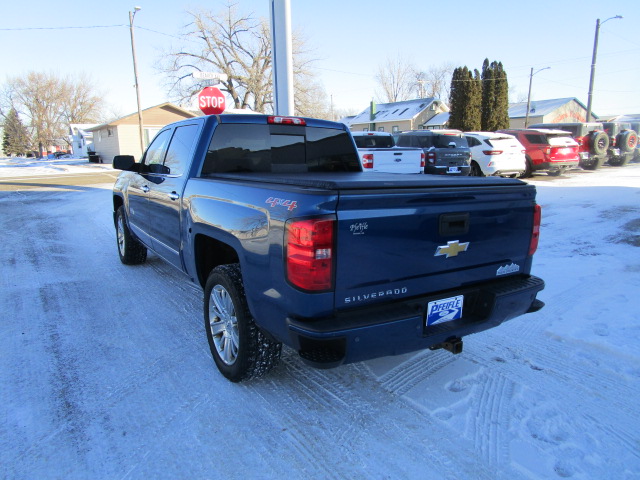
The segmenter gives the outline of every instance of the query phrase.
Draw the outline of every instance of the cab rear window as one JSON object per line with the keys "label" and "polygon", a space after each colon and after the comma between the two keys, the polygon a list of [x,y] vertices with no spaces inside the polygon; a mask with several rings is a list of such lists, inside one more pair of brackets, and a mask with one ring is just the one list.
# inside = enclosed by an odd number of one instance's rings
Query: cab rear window
{"label": "cab rear window", "polygon": [[201,176],[219,173],[237,173],[242,172],[275,173],[361,171],[359,159],[348,132],[337,129],[282,125],[236,124],[220,124],[216,129],[212,137],[201,172]]}

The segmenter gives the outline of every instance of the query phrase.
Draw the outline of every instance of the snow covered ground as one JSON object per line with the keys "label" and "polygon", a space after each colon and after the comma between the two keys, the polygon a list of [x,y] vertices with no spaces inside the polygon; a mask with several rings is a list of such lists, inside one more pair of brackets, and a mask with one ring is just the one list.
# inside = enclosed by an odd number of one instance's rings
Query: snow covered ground
{"label": "snow covered ground", "polygon": [[[548,283],[539,296],[547,305],[539,312],[518,318],[496,329],[467,337],[462,355],[426,351],[322,371],[306,368],[293,352],[285,351],[281,365],[267,378],[238,386],[220,377],[209,354],[201,317],[201,291],[154,255],[142,266],[126,267],[117,258],[108,184],[66,189],[0,191],[1,270],[0,275],[0,478],[68,478],[389,479],[607,479],[640,479],[640,300],[640,164],[551,178],[535,177],[544,216],[540,244],[533,271]],[[0,181],[27,170],[38,175],[108,167],[104,165],[5,167],[0,160]]]}

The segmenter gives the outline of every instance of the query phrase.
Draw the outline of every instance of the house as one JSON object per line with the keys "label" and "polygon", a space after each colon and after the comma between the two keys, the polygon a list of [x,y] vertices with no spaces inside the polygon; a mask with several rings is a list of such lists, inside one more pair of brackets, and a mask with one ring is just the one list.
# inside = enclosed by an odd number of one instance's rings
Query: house
{"label": "house", "polygon": [[[100,156],[103,162],[110,163],[114,156],[122,154],[132,155],[137,158],[141,157],[142,153],[140,149],[138,116],[136,112],[106,123],[89,128],[84,131],[93,134],[93,148],[96,154]],[[194,113],[170,103],[164,103],[159,105],[142,110],[143,126],[143,140],[145,147],[149,144],[159,130],[169,123],[199,116]]]}
{"label": "house", "polygon": [[398,102],[377,104],[372,102],[370,106],[355,117],[342,120],[349,126],[352,131],[366,131],[373,130],[393,133],[403,131],[420,129],[424,128],[424,124],[439,113],[448,112],[449,108],[442,102],[435,98],[423,98]]}
{"label": "house", "polygon": [[[528,125],[539,123],[569,123],[586,122],[586,117],[587,109],[585,105],[574,97],[545,100],[531,100],[529,110]],[[508,113],[510,120],[510,128],[524,128],[527,110],[527,102],[510,103]],[[598,117],[592,111],[592,115],[596,120]]]}
{"label": "house", "polygon": [[82,157],[88,157],[89,151],[93,151],[93,133],[86,130],[98,126],[98,124],[69,124],[69,140],[72,152],[75,156]]}

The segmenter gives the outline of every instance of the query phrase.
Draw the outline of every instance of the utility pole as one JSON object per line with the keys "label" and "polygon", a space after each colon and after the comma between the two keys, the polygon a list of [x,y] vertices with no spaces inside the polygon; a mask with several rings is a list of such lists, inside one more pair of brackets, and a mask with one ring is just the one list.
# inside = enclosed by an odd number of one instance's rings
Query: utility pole
{"label": "utility pole", "polygon": [[139,128],[139,137],[141,152],[141,156],[144,152],[143,129],[143,123],[140,98],[140,91],[139,87],[137,65],[135,45],[133,23],[135,15],[142,8],[136,5],[133,12],[129,12],[131,42],[133,62],[137,104],[137,108]]}
{"label": "utility pole", "polygon": [[526,111],[525,122],[524,127],[527,128],[528,126],[528,122],[530,107],[530,106],[532,83],[533,76],[543,70],[549,69],[552,67],[545,67],[539,70],[537,70],[534,74],[533,68],[532,66],[530,76],[530,80],[528,94],[527,106]]}
{"label": "utility pole", "polygon": [[595,33],[590,76],[587,108],[586,121],[589,122],[593,119],[591,117],[592,105],[593,89],[595,74],[596,60],[598,44],[599,32],[600,26],[609,20],[614,19],[620,19],[624,18],[620,15],[616,15],[615,17],[611,17],[602,22],[597,18]]}

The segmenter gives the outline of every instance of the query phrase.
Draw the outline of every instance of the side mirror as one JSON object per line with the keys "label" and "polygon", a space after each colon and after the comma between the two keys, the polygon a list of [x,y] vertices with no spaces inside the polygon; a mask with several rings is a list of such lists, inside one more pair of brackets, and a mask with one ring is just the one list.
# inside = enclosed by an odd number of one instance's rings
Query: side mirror
{"label": "side mirror", "polygon": [[114,157],[112,165],[114,169],[122,170],[127,171],[138,171],[138,167],[133,156],[131,155],[118,155]]}

